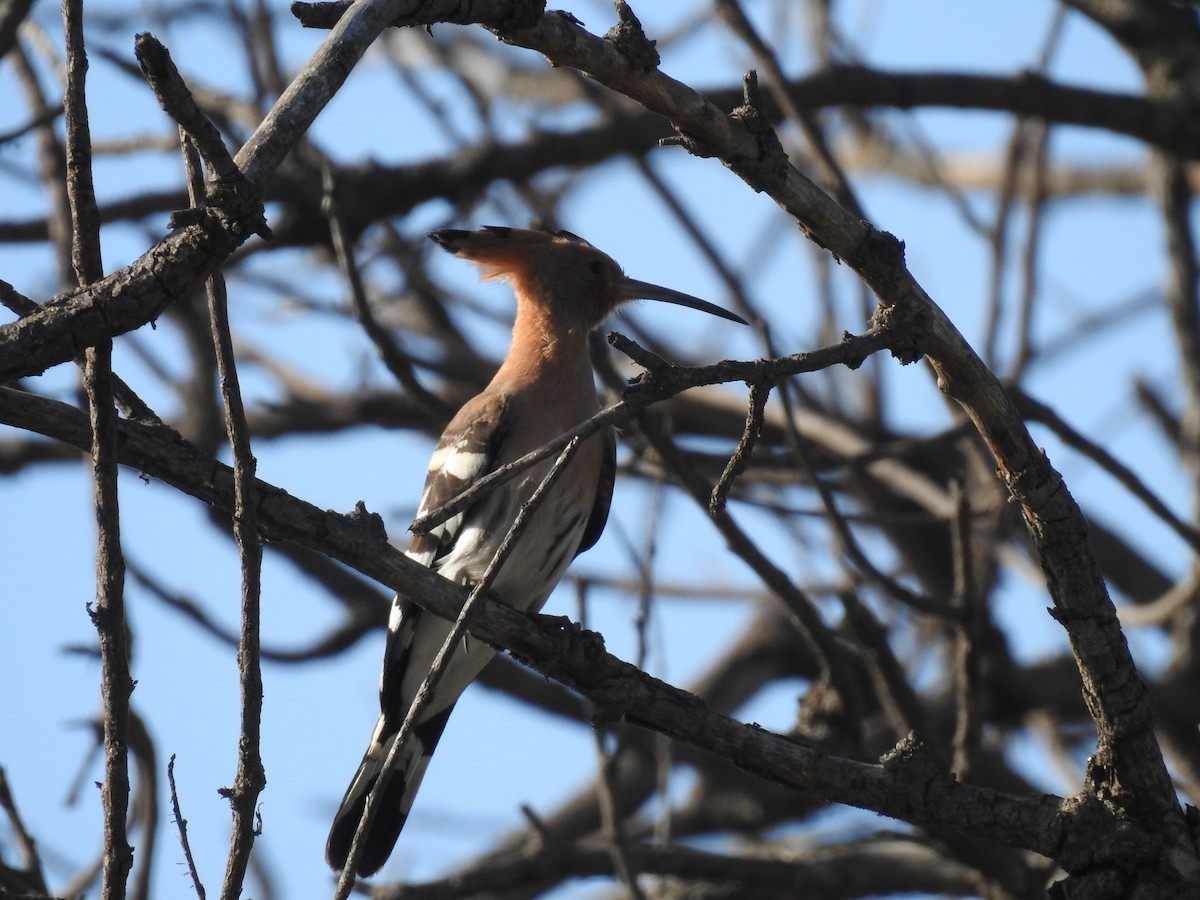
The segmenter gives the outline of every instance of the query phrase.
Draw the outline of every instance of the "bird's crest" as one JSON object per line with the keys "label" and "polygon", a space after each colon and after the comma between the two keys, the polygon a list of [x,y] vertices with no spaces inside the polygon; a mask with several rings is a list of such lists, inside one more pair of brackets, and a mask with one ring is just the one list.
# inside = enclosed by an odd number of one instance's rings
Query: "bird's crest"
{"label": "bird's crest", "polygon": [[703,300],[660,286],[628,278],[616,261],[582,238],[568,231],[549,232],[500,226],[486,226],[479,230],[444,229],[430,233],[429,237],[446,250],[479,265],[483,280],[500,279],[512,283],[521,304],[529,304],[551,314],[570,309],[591,328],[623,302],[636,299],[658,300],[685,306],[745,324],[741,318]]}

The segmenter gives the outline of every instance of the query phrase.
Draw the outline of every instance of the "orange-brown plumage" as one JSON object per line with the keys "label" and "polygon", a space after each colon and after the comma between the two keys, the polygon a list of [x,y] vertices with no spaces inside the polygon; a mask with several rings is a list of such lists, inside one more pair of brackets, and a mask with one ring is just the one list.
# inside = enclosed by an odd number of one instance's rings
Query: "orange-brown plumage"
{"label": "orange-brown plumage", "polygon": [[478,231],[442,230],[429,235],[434,241],[459,257],[474,262],[481,270],[483,280],[502,280],[513,286],[518,306],[512,344],[506,360],[538,357],[561,357],[564,352],[573,352],[592,329],[624,302],[635,299],[658,299],[698,309],[741,323],[741,318],[702,300],[669,289],[628,278],[615,260],[574,234],[564,231],[552,232],[492,226]]}

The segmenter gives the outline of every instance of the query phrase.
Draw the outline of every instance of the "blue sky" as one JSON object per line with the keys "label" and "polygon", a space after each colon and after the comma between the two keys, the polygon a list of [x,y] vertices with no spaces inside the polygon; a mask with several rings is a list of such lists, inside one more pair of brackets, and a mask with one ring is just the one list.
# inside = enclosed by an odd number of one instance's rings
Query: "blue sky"
{"label": "blue sky", "polygon": [[[0,697],[0,719],[20,725],[0,732],[0,759],[56,885],[99,847],[98,765],[87,766],[81,802],[62,803],[92,739],[84,723],[98,710],[97,663],[62,649],[95,640],[84,606],[92,597],[93,526],[84,466],[40,466],[0,480],[0,509],[12,526],[0,546],[0,591],[9,607],[0,656],[9,687]],[[431,768],[409,828],[384,875],[414,879],[434,877],[522,823],[520,803],[545,813],[595,773],[592,738],[477,687],[464,695]],[[333,660],[299,667],[265,665],[263,859],[291,897],[322,896],[330,877],[321,857],[328,821],[374,724],[381,633]],[[135,707],[151,720],[162,764],[171,753],[198,863],[210,890],[218,886],[227,848],[228,805],[215,791],[233,778],[237,687],[233,653],[130,584],[131,619],[136,632]],[[885,68],[1011,74],[1034,64],[1054,4],[1030,0],[1005,4],[875,1],[841,4],[842,19],[866,61]],[[1157,311],[1033,374],[1028,387],[1125,460],[1141,460],[1153,486],[1186,514],[1188,502],[1178,468],[1131,409],[1130,370],[1163,387],[1176,380],[1166,320]],[[1046,297],[1039,310],[1044,333],[1068,335],[1084,311],[1114,305],[1161,284],[1162,229],[1146,200],[1093,199],[1051,209],[1042,263]],[[400,540],[419,491],[430,444],[407,434],[361,430],[338,438],[265,440],[256,445],[260,476],[322,507],[348,511],[361,499],[384,513],[394,540]],[[973,343],[981,339],[987,295],[987,250],[947,201],[884,177],[852,175],[874,223],[904,239],[911,270]],[[715,277],[674,230],[669,215],[627,162],[615,161],[571,191],[567,226],[619,259],[631,275],[726,303]],[[124,472],[121,482],[123,536],[128,553],[232,627],[237,622],[237,554],[208,525],[206,511],[167,487]],[[420,161],[446,149],[378,56],[370,54],[311,132],[317,143],[343,163]],[[382,367],[357,368],[366,338],[332,318],[300,315],[277,294],[235,280],[230,297],[236,330],[318,384],[387,384]],[[782,214],[717,163],[665,148],[649,158],[734,260],[771,229],[795,231]],[[749,604],[664,602],[655,607],[649,668],[673,683],[686,685],[754,613]],[[815,327],[811,253],[799,250],[756,271],[751,286],[785,350],[809,349]],[[1180,544],[1102,474],[1037,433],[1082,504],[1133,525],[1147,554],[1178,574],[1187,560]],[[185,76],[213,87],[240,88],[245,72],[212,64],[214,47],[229,37],[190,24],[163,27],[145,6],[105,0],[88,6],[88,15],[121,10],[133,24],[122,44],[107,35],[99,42],[132,58],[133,30],[151,29],[167,43]],[[336,607],[269,552],[264,573],[264,644],[302,646],[331,625]],[[687,583],[754,583],[681,496],[662,501],[697,524],[662,534],[662,578]],[[89,82],[93,134],[98,141],[169,128],[146,88],[94,57]],[[1073,16],[1051,72],[1066,83],[1136,92],[1137,73],[1099,31]],[[703,358],[759,355],[751,336],[677,309],[641,305],[631,315]],[[1064,640],[1043,609],[1049,604],[1039,584],[1012,574],[1000,614],[1024,656],[1060,651]],[[663,70],[697,87],[734,85],[749,60],[731,40],[685,40],[664,53]],[[1004,117],[933,110],[908,118],[945,151],[994,157],[1010,128]],[[943,429],[951,421],[925,367],[884,364],[903,430]],[[139,153],[97,167],[101,201],[179,183],[177,160],[168,154]],[[45,209],[40,189],[3,173],[31,166],[33,140],[0,148],[0,220],[20,219]],[[37,300],[56,291],[52,262],[43,247],[0,245],[0,276]],[[1068,161],[1137,160],[1132,142],[1079,129],[1056,131],[1053,151]],[[632,606],[595,591],[588,617],[619,656],[636,653]],[[341,286],[330,278],[316,283],[302,253],[261,256],[255,267],[331,303],[341,302]],[[107,270],[127,264],[162,234],[165,220],[107,228],[102,236]],[[640,485],[621,485],[611,528],[640,543],[654,497]],[[512,308],[506,287],[477,285],[471,268],[448,257],[436,264],[447,281],[503,312]],[[161,835],[158,895],[179,896],[188,888],[172,828]],[[287,67],[301,66],[323,35],[293,26],[280,4],[277,28]],[[704,4],[633,4],[651,37],[668,32],[683,10],[704,11]],[[744,714],[768,727],[787,728],[795,700],[781,691]],[[599,573],[626,563],[622,544],[612,532],[574,570]],[[559,3],[600,34],[614,21],[607,2]],[[152,383],[128,339],[116,349],[116,369],[136,387]],[[413,238],[444,221],[446,206],[433,202],[415,211],[402,227]],[[164,327],[133,338],[169,366],[176,334]],[[243,375],[250,398],[266,402],[278,394],[273,380],[250,365]],[[69,393],[76,374],[62,366],[33,387]],[[0,133],[25,120],[23,103],[0,103]],[[478,326],[479,339],[497,356],[504,351],[504,328]],[[42,3],[35,17],[55,41],[61,34],[55,7]],[[558,592],[547,612],[576,615],[573,591]],[[10,65],[0,65],[0,97],[19,97]],[[1146,665],[1159,658],[1152,637],[1131,636]],[[178,401],[150,388],[145,399],[167,415]],[[788,72],[803,75],[812,61],[789,51]],[[433,76],[424,76],[453,103],[463,100]],[[784,565],[803,565],[781,541]],[[989,197],[969,200],[990,211]]]}

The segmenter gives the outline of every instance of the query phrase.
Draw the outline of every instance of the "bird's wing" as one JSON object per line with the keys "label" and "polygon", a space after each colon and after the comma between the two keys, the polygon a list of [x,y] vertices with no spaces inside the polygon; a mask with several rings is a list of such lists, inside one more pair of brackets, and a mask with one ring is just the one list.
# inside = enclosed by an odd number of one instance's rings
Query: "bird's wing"
{"label": "bird's wing", "polygon": [[[417,516],[435,511],[495,468],[505,434],[509,403],[503,395],[483,394],[468,402],[448,425],[432,455]],[[449,625],[427,614],[407,598],[396,595],[389,620],[380,685],[381,707],[385,716],[394,715],[402,719],[423,674],[408,671],[416,641],[440,642]],[[411,559],[436,571],[440,563],[451,551],[471,511],[469,507],[426,533],[414,535],[407,552]],[[428,648],[421,647],[416,655],[428,654]],[[427,617],[430,621],[424,628],[421,624]]]}
{"label": "bird's wing", "polygon": [[[466,404],[448,425],[431,456],[424,489],[416,517],[428,515],[453,499],[495,468],[506,431],[506,422],[510,403],[503,394],[482,394]],[[439,562],[454,545],[468,512],[469,507],[424,534],[413,535],[407,554],[421,564],[436,570]]]}
{"label": "bird's wing", "polygon": [[[380,684],[381,711],[372,741],[336,815],[327,844],[327,859],[336,870],[343,867],[368,794],[380,777],[386,778],[382,805],[365,840],[365,851],[358,867],[359,875],[371,874],[383,865],[397,840],[428,763],[463,684],[448,684],[445,677],[397,755],[391,772],[382,769],[403,720],[434,655],[451,628],[451,624],[432,615],[400,594],[393,599]],[[495,467],[506,430],[508,402],[501,396],[486,393],[469,402],[448,425],[431,458],[418,515],[428,514],[452,499]],[[470,508],[424,534],[414,535],[407,554],[416,561],[435,570],[451,551],[469,515]],[[460,657],[470,652],[461,647]]]}
{"label": "bird's wing", "polygon": [[606,525],[614,489],[616,469],[616,447],[615,432],[613,428],[605,428],[603,434],[605,444],[603,465],[601,471],[595,500],[579,546],[576,552],[576,556],[592,547],[599,538]]}
{"label": "bird's wing", "polygon": [[[380,714],[372,741],[336,815],[327,844],[327,859],[334,868],[343,868],[369,792],[380,778],[386,779],[381,807],[365,839],[365,850],[358,866],[359,875],[369,875],[382,866],[393,848],[455,701],[471,675],[444,676],[404,744],[395,755],[392,770],[383,769],[402,723],[436,653],[451,629],[451,623],[434,616],[399,593],[393,598],[380,683]],[[509,404],[505,396],[485,393],[466,404],[445,430],[432,455],[417,516],[429,515],[495,468],[507,428]],[[409,557],[435,571],[450,555],[472,511],[469,507],[426,533],[414,535],[408,550]],[[492,652],[480,644],[477,649],[460,648],[458,658]]]}

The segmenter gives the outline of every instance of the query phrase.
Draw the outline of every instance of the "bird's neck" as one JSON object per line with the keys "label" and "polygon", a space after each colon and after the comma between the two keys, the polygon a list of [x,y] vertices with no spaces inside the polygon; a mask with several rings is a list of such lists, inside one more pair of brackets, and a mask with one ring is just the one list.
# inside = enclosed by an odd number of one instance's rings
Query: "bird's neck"
{"label": "bird's neck", "polygon": [[508,377],[523,380],[545,376],[563,378],[586,376],[589,382],[592,376],[587,347],[588,324],[575,317],[554,317],[545,308],[520,303],[513,331],[512,345],[502,367]]}

